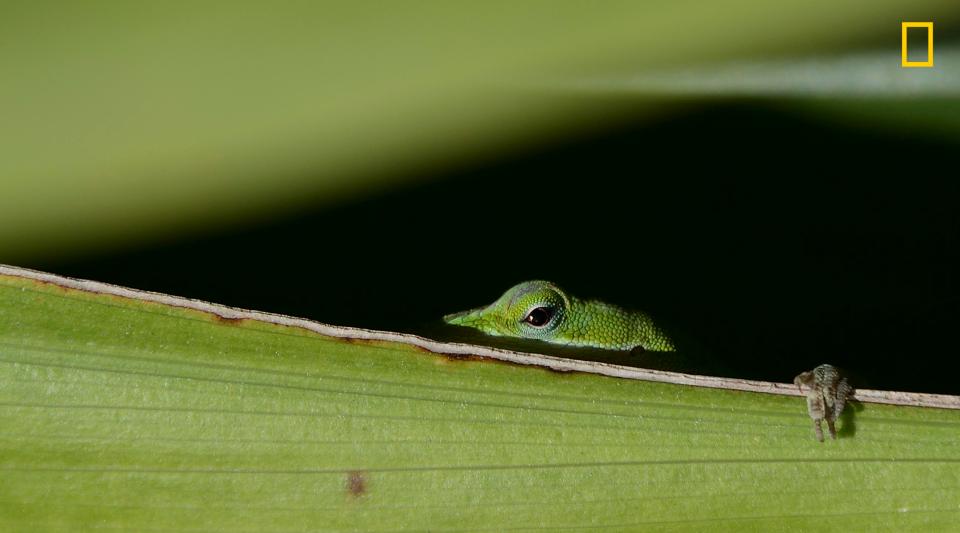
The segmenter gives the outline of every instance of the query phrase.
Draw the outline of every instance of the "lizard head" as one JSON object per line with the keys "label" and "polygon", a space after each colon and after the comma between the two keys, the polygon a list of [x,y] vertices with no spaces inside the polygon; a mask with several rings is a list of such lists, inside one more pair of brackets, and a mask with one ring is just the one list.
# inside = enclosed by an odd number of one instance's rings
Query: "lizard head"
{"label": "lizard head", "polygon": [[546,281],[527,281],[514,286],[505,292],[499,299],[487,306],[444,316],[444,320],[450,324],[474,328],[488,335],[518,337],[545,340],[549,341],[556,336],[566,317],[570,304],[569,298],[558,286]]}

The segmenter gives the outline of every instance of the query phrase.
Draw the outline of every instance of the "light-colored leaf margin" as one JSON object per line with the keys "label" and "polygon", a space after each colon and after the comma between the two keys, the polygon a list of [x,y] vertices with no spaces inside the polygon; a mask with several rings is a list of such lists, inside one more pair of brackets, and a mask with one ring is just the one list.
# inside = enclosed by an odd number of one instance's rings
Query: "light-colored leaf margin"
{"label": "light-colored leaf margin", "polygon": [[[70,278],[13,266],[0,265],[0,276],[11,276],[54,284],[65,288],[150,302],[209,313],[228,320],[254,320],[277,325],[300,328],[326,336],[337,338],[400,343],[411,345],[438,354],[481,357],[517,364],[543,367],[562,372],[582,372],[627,379],[791,396],[802,396],[794,384],[698,375],[639,368],[600,362],[570,359],[541,354],[519,352],[460,343],[439,342],[415,335],[325,324],[320,322],[277,314],[246,310],[198,300],[127,288],[100,282]],[[858,401],[883,404],[950,409],[960,409],[960,396],[911,392],[858,389],[855,396]]]}

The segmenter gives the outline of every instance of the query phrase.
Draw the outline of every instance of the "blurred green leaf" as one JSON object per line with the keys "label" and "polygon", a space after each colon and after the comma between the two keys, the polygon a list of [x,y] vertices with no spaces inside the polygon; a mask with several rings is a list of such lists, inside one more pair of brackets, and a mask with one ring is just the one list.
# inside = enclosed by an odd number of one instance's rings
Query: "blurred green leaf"
{"label": "blurred green leaf", "polygon": [[14,531],[102,529],[207,531],[420,530],[648,529],[663,530],[947,530],[960,522],[960,411],[867,404],[843,425],[841,440],[817,444],[800,398],[622,379],[433,354],[401,342],[362,341],[370,332],[342,329],[352,340],[230,314],[232,319],[182,307],[197,304],[171,298],[167,304],[64,287],[65,283],[7,269],[0,287],[0,529]]}
{"label": "blurred green leaf", "polygon": [[960,129],[960,46],[954,43],[936,46],[935,68],[902,68],[896,47],[872,52],[734,62],[624,74],[600,75],[571,82],[567,88],[581,95],[630,96],[641,99],[740,98],[768,99],[786,110],[792,110],[866,128],[880,125],[897,129],[901,134],[955,140]]}
{"label": "blurred green leaf", "polygon": [[895,48],[900,19],[952,20],[954,1],[847,0],[607,2],[599,6],[571,0],[464,3],[434,0],[401,2],[167,2],[152,5],[108,0],[82,2],[4,2],[0,19],[0,64],[5,74],[0,89],[0,247],[7,262],[25,255],[79,250],[237,220],[317,200],[331,200],[416,174],[417,169],[518,147],[572,127],[623,118],[600,101],[585,101],[529,89],[549,81],[629,66],[644,69],[830,49],[889,34]]}
{"label": "blurred green leaf", "polygon": [[929,98],[960,99],[960,45],[937,46],[935,67],[909,69],[901,67],[897,49],[893,48],[871,52],[826,55],[821,57],[802,57],[734,62],[716,65],[678,68],[583,80],[571,87],[599,93],[628,93],[662,97],[667,96],[803,97],[870,98],[896,98],[916,100]]}

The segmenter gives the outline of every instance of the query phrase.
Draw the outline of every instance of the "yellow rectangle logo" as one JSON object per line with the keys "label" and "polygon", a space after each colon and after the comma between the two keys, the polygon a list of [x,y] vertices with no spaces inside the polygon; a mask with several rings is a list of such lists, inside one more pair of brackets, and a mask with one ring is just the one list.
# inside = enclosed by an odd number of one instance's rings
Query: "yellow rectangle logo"
{"label": "yellow rectangle logo", "polygon": [[[933,26],[933,22],[901,22],[902,32],[902,67],[933,67],[934,63]],[[908,28],[927,28],[927,57],[926,61],[908,61]]]}

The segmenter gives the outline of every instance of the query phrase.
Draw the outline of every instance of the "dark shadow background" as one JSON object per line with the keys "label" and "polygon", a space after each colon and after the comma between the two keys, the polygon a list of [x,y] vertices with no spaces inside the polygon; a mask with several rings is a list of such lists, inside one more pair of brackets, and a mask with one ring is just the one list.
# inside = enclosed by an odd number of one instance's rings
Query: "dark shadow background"
{"label": "dark shadow background", "polygon": [[24,267],[344,325],[415,332],[447,338],[457,333],[437,325],[442,314],[488,303],[514,283],[533,277],[554,280],[578,296],[593,296],[651,312],[692,337],[736,376],[784,381],[823,362],[832,362],[859,374],[858,386],[960,394],[955,336],[960,312],[958,205],[960,194],[955,168],[957,146],[894,133],[840,127],[808,120],[764,101],[724,101],[690,109],[659,122],[627,125],[588,138],[570,139],[538,151],[425,177],[417,185],[335,207],[321,207],[262,225],[144,248],[67,261],[37,261]]}

